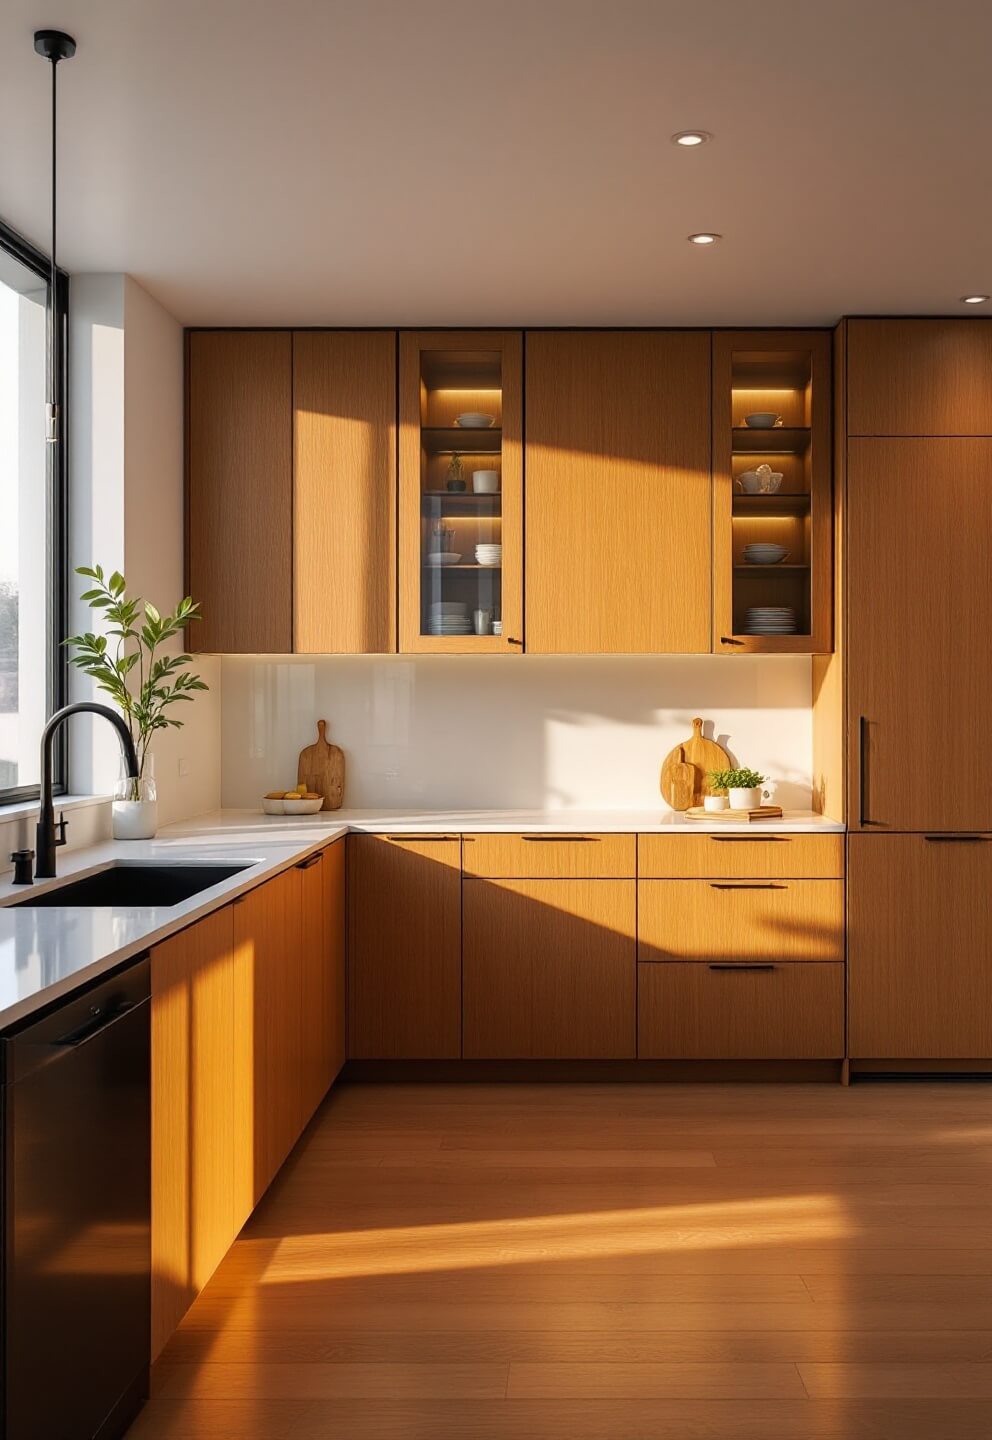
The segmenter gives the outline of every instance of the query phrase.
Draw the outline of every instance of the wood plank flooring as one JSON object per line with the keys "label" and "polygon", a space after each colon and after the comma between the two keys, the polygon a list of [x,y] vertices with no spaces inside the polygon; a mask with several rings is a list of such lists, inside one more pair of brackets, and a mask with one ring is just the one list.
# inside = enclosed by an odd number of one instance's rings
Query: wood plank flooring
{"label": "wood plank flooring", "polygon": [[153,1397],[130,1433],[131,1440],[629,1440],[987,1440],[992,1431],[992,1086],[976,1083],[833,1086],[528,1085],[344,1086],[331,1093],[256,1213],[166,1348],[153,1374]]}

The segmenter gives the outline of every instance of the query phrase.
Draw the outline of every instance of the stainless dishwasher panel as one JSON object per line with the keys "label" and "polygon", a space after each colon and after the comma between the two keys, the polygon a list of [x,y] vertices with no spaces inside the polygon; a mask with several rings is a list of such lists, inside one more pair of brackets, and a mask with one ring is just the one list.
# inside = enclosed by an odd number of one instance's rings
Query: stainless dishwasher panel
{"label": "stainless dishwasher panel", "polygon": [[146,958],[3,1038],[4,1084],[4,1440],[84,1440],[121,1435],[147,1396],[150,1333],[150,966]]}

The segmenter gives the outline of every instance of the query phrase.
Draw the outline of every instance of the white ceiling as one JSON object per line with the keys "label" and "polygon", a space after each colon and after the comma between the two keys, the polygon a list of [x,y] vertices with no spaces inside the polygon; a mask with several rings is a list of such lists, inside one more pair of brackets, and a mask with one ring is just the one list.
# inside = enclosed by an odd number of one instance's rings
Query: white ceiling
{"label": "white ceiling", "polygon": [[[39,24],[71,30],[79,53],[61,69],[61,258],[72,271],[130,271],[184,323],[502,324],[824,323],[844,313],[966,313],[959,296],[992,289],[992,83],[992,4],[987,0],[437,0],[49,0],[4,0],[0,23],[0,216],[41,244],[47,238],[48,71],[31,46]],[[715,142],[691,152],[669,144],[671,132],[695,125],[715,132]],[[690,231],[722,231],[723,243],[703,251],[685,242]]]}

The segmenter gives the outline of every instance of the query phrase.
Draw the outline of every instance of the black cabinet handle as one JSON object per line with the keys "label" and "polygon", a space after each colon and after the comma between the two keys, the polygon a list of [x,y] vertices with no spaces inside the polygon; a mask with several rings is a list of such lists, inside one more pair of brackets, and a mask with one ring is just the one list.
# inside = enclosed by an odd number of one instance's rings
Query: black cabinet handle
{"label": "black cabinet handle", "polygon": [[570,834],[554,835],[540,834],[542,835],[522,835],[518,837],[523,841],[530,843],[598,843],[598,836]]}
{"label": "black cabinet handle", "polygon": [[85,1043],[136,1008],[140,1002],[122,1001],[108,1009],[95,1005],[91,1008],[90,1017],[78,1027],[55,1040],[52,1044],[61,1048],[75,1048]]}
{"label": "black cabinet handle", "polygon": [[990,837],[980,834],[928,834],[923,837],[929,843],[944,843],[963,844],[986,843]]}
{"label": "black cabinet handle", "polygon": [[725,891],[786,890],[788,886],[780,883],[766,882],[759,883],[743,882],[726,883],[722,882],[710,882],[710,888],[717,890]]}
{"label": "black cabinet handle", "polygon": [[522,639],[511,637],[506,637],[508,645],[521,646],[523,645]]}
{"label": "black cabinet handle", "polygon": [[440,843],[456,841],[461,837],[454,835],[427,835],[406,834],[402,835],[388,835],[384,837],[389,841],[403,843]]}
{"label": "black cabinet handle", "polygon": [[868,744],[869,739],[868,728],[869,723],[867,717],[863,715],[859,717],[859,825],[863,828],[874,823],[868,816]]}
{"label": "black cabinet handle", "polygon": [[774,964],[765,962],[759,963],[737,962],[729,962],[727,963],[712,963],[707,967],[711,971],[724,973],[741,972],[766,972],[773,971],[778,967]]}
{"label": "black cabinet handle", "polygon": [[730,646],[742,646],[744,642],[733,637],[721,636],[721,643]]}
{"label": "black cabinet handle", "polygon": [[742,843],[746,844],[761,843],[790,843],[792,837],[779,835],[716,836],[712,834],[709,838],[716,843]]}
{"label": "black cabinet handle", "polygon": [[305,870],[310,868],[318,863],[323,859],[323,852],[318,852],[297,863],[295,868],[299,870]]}

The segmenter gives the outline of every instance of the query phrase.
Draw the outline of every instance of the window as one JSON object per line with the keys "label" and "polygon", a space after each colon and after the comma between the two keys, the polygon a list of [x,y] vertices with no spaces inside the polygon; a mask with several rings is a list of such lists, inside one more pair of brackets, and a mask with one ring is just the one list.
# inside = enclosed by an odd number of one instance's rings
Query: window
{"label": "window", "polygon": [[[47,717],[65,701],[66,663],[61,640],[65,632],[65,347],[67,278],[59,273],[55,312],[55,370],[62,411],[62,440],[51,446],[45,436],[47,313],[50,285],[48,260],[0,224],[0,803],[37,796],[40,778],[40,735]],[[56,746],[54,777],[57,790],[65,790],[65,746]]]}

